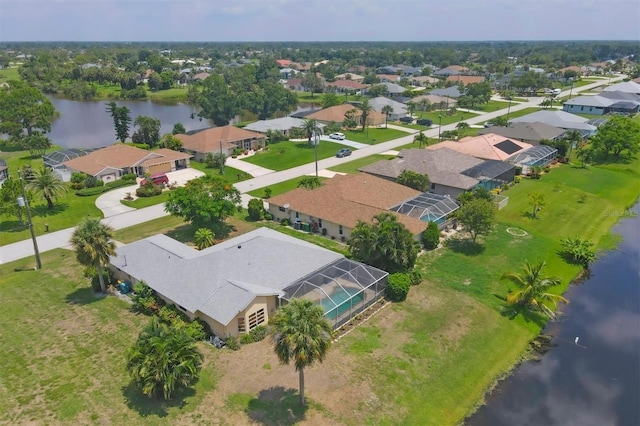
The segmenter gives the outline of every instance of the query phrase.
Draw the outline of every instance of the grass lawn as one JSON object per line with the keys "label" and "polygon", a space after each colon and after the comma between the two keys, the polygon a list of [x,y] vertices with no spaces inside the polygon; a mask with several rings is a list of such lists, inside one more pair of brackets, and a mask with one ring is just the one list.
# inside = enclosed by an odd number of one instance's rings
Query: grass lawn
{"label": "grass lawn", "polygon": [[[517,111],[510,110],[509,119],[513,119],[514,118],[519,117],[535,112],[542,110],[541,108],[534,107],[530,107]],[[506,118],[506,114],[505,114],[501,116]],[[484,122],[482,123],[477,123],[479,124],[483,124]],[[487,120],[490,121],[492,120]]]}
{"label": "grass lawn", "polygon": [[[305,141],[303,142],[284,141],[269,145],[269,150],[265,151],[260,151],[254,155],[241,160],[269,169],[279,171],[295,167],[315,161],[315,147],[310,145]],[[345,146],[338,143],[324,141],[320,141],[318,148],[318,160],[335,156],[337,151]]]}
{"label": "grass lawn", "polygon": [[[221,175],[219,168],[213,168],[207,167],[205,163],[195,162],[197,161],[190,161],[190,167],[197,170],[201,171],[206,174],[214,177],[219,178],[231,183],[246,180],[251,178],[251,176],[235,168],[225,165],[224,170],[224,175]],[[240,179],[238,179],[238,175],[240,175]]]}
{"label": "grass lawn", "polygon": [[376,162],[381,160],[394,158],[396,156],[375,154],[373,155],[343,163],[333,167],[329,168],[329,170],[337,172],[354,174],[358,173],[358,169],[365,166]]}
{"label": "grass lawn", "polygon": [[19,67],[10,67],[8,68],[0,69],[0,82],[7,82],[13,80],[21,81],[21,77],[18,71]]}
{"label": "grass lawn", "polygon": [[139,197],[134,200],[130,201],[124,200],[125,199],[120,200],[121,204],[130,207],[138,209],[166,202],[168,198],[170,191],[166,190],[160,194],[156,196],[148,197]]}
{"label": "grass lawn", "polygon": [[433,112],[417,112],[413,115],[418,119],[423,118],[430,119],[434,122],[432,128],[436,128],[440,125],[439,116],[441,114],[442,122],[441,121],[442,126],[453,123],[457,123],[466,119],[477,116],[472,113],[459,111],[454,115],[447,115],[446,111],[439,112],[438,110]]}
{"label": "grass lawn", "polygon": [[[479,111],[490,112],[498,110],[507,108],[510,102],[506,101],[503,101],[491,100],[485,104],[478,104],[470,108],[470,109]],[[513,102],[512,105],[513,107]]]}
{"label": "grass lawn", "polygon": [[383,128],[371,127],[363,131],[361,128],[357,130],[349,131],[344,131],[346,139],[357,142],[369,144],[384,142],[409,135],[409,133],[400,130],[389,128]]}
{"label": "grass lawn", "polygon": [[[45,233],[45,224],[49,225],[49,233],[74,226],[83,218],[88,216],[102,218],[102,213],[95,205],[95,201],[98,195],[83,197],[75,195],[74,191],[71,190],[56,200],[54,210],[48,210],[45,201],[40,199],[33,200],[31,204],[32,221],[37,236]],[[0,219],[0,245],[8,244],[30,238],[29,228],[20,225],[16,217],[9,214],[1,214]],[[32,158],[27,151],[15,151],[13,152],[3,152],[2,157],[7,163],[12,178],[17,178],[17,170],[26,164],[30,164],[35,169],[42,167],[42,157]]]}
{"label": "grass lawn", "polygon": [[147,90],[147,94],[149,99],[153,101],[162,102],[172,103],[181,102],[185,102],[188,89],[185,87],[181,87],[177,88],[171,88],[166,90],[154,91]]}
{"label": "grass lawn", "polygon": [[[298,183],[302,177],[298,177],[292,179],[275,184],[268,187],[272,190],[271,196],[275,196],[292,190],[298,187]],[[264,191],[266,187],[253,190],[247,193],[248,194],[253,197],[260,198],[264,198]],[[320,177],[318,178],[322,181],[328,178]]]}

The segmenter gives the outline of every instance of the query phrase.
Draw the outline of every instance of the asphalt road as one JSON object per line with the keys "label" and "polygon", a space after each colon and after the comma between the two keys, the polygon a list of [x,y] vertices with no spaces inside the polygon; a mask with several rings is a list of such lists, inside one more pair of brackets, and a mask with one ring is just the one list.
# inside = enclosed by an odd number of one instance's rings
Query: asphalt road
{"label": "asphalt road", "polygon": [[[252,190],[267,187],[284,181],[315,172],[315,163],[310,163],[290,169],[263,175],[235,184],[236,188],[243,194]],[[103,219],[103,222],[117,230],[132,226],[168,215],[164,211],[164,203],[154,206],[122,213]],[[343,158],[333,157],[318,161],[318,170],[329,168],[342,163],[384,152],[412,142],[415,134],[408,135],[394,140],[365,147],[354,151],[351,156]],[[38,251],[43,252],[57,248],[69,248],[69,241],[75,227],[37,236]],[[33,240],[29,239],[0,247],[0,264],[6,263],[34,255]],[[604,78],[597,82],[580,87],[574,87],[571,93],[576,94],[604,85],[622,80],[625,76],[617,76],[610,79]],[[508,109],[504,109],[464,119],[469,125],[477,124],[505,114]],[[527,102],[511,105],[510,111],[514,112],[527,108],[539,106],[544,98],[540,97],[530,98]],[[439,130],[437,126],[424,132],[428,138],[437,138]],[[454,130],[457,123],[443,125],[440,130]],[[558,95],[559,98],[570,95],[568,90]]]}

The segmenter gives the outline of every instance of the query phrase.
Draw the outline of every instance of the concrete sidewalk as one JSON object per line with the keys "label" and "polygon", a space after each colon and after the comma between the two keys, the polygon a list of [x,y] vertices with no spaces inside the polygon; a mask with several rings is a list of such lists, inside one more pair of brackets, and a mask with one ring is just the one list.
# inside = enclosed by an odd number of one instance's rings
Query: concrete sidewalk
{"label": "concrete sidewalk", "polygon": [[265,168],[259,166],[242,160],[253,155],[253,153],[248,155],[238,156],[238,158],[227,158],[225,165],[237,169],[254,177],[257,177],[273,173],[273,170]]}

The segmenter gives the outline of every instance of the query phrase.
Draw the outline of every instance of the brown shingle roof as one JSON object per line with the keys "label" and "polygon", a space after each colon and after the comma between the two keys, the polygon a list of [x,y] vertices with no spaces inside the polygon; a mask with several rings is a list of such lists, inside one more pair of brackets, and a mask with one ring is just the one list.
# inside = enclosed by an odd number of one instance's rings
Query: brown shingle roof
{"label": "brown shingle roof", "polygon": [[457,141],[445,141],[429,146],[428,149],[434,150],[438,150],[442,148],[446,148],[478,158],[503,161],[516,152],[505,152],[495,146],[506,140],[510,140],[514,144],[520,147],[520,151],[531,147],[532,145],[527,143],[508,139],[503,136],[491,133],[474,137],[467,137]]}
{"label": "brown shingle roof", "polygon": [[452,82],[461,83],[464,85],[479,83],[483,82],[485,80],[484,76],[472,76],[456,75],[452,75],[448,77],[447,76],[447,81]]}
{"label": "brown shingle roof", "polygon": [[358,90],[363,89],[368,87],[368,85],[357,82],[353,80],[336,80],[335,82],[331,82],[326,84],[326,86],[331,87],[345,88],[354,90]]}
{"label": "brown shingle roof", "polygon": [[259,133],[246,130],[230,125],[225,126],[209,128],[191,135],[181,134],[175,135],[182,143],[184,148],[191,151],[205,153],[214,151],[219,149],[221,140],[223,148],[232,148],[236,146],[238,142],[248,139],[265,139],[264,135]]}
{"label": "brown shingle roof", "polygon": [[62,163],[70,169],[80,171],[94,176],[98,174],[103,170],[109,168],[118,170],[139,165],[144,167],[192,157],[191,155],[166,149],[162,149],[154,151],[149,151],[123,144],[115,144],[110,146],[90,153],[90,154],[67,161]]}
{"label": "brown shingle roof", "polygon": [[[420,192],[384,179],[365,174],[343,175],[338,175],[331,179],[327,180],[323,186],[312,190],[301,188],[270,198],[269,203],[278,206],[289,204],[290,209],[308,215],[351,228],[355,227],[359,219],[371,224],[373,217],[404,201],[420,194]],[[392,212],[414,235],[426,230],[427,223],[420,220],[404,215]]]}
{"label": "brown shingle roof", "polygon": [[[345,114],[350,111],[355,110],[354,117],[360,117],[361,113],[355,106],[348,104],[342,104],[335,106],[329,107],[308,115],[306,118],[313,119],[325,122],[331,122],[342,123],[345,118]],[[367,121],[385,120],[385,115],[372,110],[369,114]]]}

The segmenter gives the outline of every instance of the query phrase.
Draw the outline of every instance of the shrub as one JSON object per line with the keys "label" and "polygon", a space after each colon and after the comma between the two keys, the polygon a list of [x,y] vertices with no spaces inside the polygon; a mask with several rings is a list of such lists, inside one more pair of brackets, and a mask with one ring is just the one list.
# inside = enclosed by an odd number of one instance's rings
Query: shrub
{"label": "shrub", "polygon": [[225,339],[225,341],[226,347],[230,349],[235,351],[240,349],[241,345],[237,337],[233,336],[231,336]]}
{"label": "shrub", "polygon": [[283,226],[290,226],[291,224],[290,220],[286,218],[285,218],[281,220],[280,223]]}
{"label": "shrub", "polygon": [[97,179],[93,176],[87,176],[84,183],[85,188],[92,188],[97,186]]}
{"label": "shrub", "polygon": [[144,143],[131,143],[132,146],[142,149],[147,150],[151,149],[150,148],[150,146],[148,144]]}
{"label": "shrub", "polygon": [[388,276],[388,284],[387,288],[386,293],[388,299],[394,302],[399,302],[405,300],[409,291],[411,284],[411,279],[407,274],[403,273],[395,273]]}
{"label": "shrub", "polygon": [[133,173],[128,173],[121,176],[121,180],[126,181],[135,181],[137,176]]}
{"label": "shrub", "polygon": [[423,245],[426,250],[432,250],[438,247],[440,236],[440,232],[438,227],[435,222],[429,222],[427,229],[423,232],[421,240]]}
{"label": "shrub", "polygon": [[265,220],[269,220],[270,221],[274,219],[274,218],[272,214],[266,211],[264,213],[264,218]]}
{"label": "shrub", "polygon": [[258,342],[262,340],[266,337],[267,333],[267,327],[262,325],[256,327],[249,332],[249,334],[252,338],[253,342]]}
{"label": "shrub", "polygon": [[272,193],[272,189],[270,187],[266,187],[265,189],[264,187],[264,197],[262,198],[268,199],[270,198]]}
{"label": "shrub", "polygon": [[96,179],[95,186],[97,187],[101,187],[105,185],[104,181],[99,179],[97,181]]}
{"label": "shrub", "polygon": [[421,272],[417,269],[413,268],[408,273],[409,278],[412,286],[417,285],[419,285],[422,281],[423,277]]}
{"label": "shrub", "polygon": [[80,172],[73,172],[70,180],[72,189],[77,190],[83,189],[85,186],[85,182],[87,178],[87,174]]}
{"label": "shrub", "polygon": [[152,315],[159,311],[161,307],[160,299],[155,295],[154,291],[143,282],[142,281],[134,284],[134,292],[131,297],[132,301],[132,308],[134,311],[143,313],[147,315]]}
{"label": "shrub", "polygon": [[256,221],[261,220],[264,209],[263,201],[261,199],[253,198],[248,202],[248,213],[251,220]]}
{"label": "shrub", "polygon": [[240,337],[240,344],[244,345],[249,344],[254,342],[253,337],[251,334],[247,333],[243,333]]}
{"label": "shrub", "polygon": [[[94,268],[94,273],[91,280],[91,285],[94,292],[102,292],[99,281],[98,273]],[[103,268],[103,277],[106,285],[112,284],[114,277],[112,271],[107,268]]]}
{"label": "shrub", "polygon": [[126,186],[128,186],[132,183],[129,181],[118,180],[104,184],[104,186],[97,186],[92,188],[88,188],[80,189],[74,193],[78,196],[91,196],[103,193],[115,188]]}
{"label": "shrub", "polygon": [[163,192],[162,191],[162,187],[159,185],[154,185],[151,183],[148,184],[143,186],[136,189],[136,195],[139,197],[149,197],[158,195]]}

